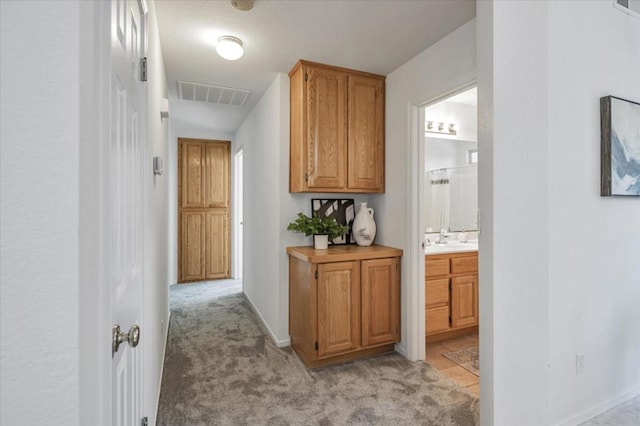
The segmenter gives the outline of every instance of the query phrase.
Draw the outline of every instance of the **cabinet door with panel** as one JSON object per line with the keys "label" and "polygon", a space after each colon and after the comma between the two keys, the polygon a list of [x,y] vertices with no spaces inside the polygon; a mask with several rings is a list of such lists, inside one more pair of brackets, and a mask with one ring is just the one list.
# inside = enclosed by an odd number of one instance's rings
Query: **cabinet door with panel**
{"label": "cabinet door with panel", "polygon": [[470,275],[451,278],[451,320],[453,328],[458,328],[477,325],[478,323],[478,275]]}
{"label": "cabinet door with panel", "polygon": [[398,258],[387,258],[383,259],[367,260],[362,261],[362,345],[366,346],[394,342],[399,340],[399,281]]}
{"label": "cabinet door with panel", "polygon": [[347,98],[347,76],[341,72],[323,68],[309,68],[305,72],[307,88],[306,97],[307,124],[306,135],[306,175],[308,189],[322,188],[340,189],[346,187],[347,153],[347,135],[346,120]]}
{"label": "cabinet door with panel", "polygon": [[216,279],[225,278],[230,276],[229,265],[230,267],[229,238],[230,233],[229,220],[229,213],[225,210],[214,209],[206,212],[205,233],[204,231],[205,241],[205,249],[203,252],[205,257],[206,279]]}
{"label": "cabinet door with panel", "polygon": [[196,141],[191,141],[188,143],[181,144],[180,148],[181,160],[180,169],[181,173],[180,188],[180,208],[204,208],[206,203],[205,196],[205,150],[204,143]]}
{"label": "cabinet door with panel", "polygon": [[205,267],[201,253],[205,250],[205,211],[191,211],[181,213],[180,270],[182,279],[188,281],[202,280],[206,279]]}
{"label": "cabinet door with panel", "polygon": [[348,184],[349,189],[378,190],[384,187],[384,80],[354,75],[350,75],[348,82]]}
{"label": "cabinet door with panel", "polygon": [[384,157],[384,102],[385,78],[374,74],[300,60],[290,73],[290,192],[345,192],[384,193],[385,162]]}
{"label": "cabinet door with panel", "polygon": [[360,262],[356,261],[340,262],[322,264],[318,265],[318,287],[317,291],[318,309],[318,357],[320,358],[354,350],[360,347],[361,310],[360,305]]}
{"label": "cabinet door with panel", "polygon": [[218,143],[205,143],[205,151],[204,184],[205,188],[204,195],[206,208],[230,208],[230,145]]}

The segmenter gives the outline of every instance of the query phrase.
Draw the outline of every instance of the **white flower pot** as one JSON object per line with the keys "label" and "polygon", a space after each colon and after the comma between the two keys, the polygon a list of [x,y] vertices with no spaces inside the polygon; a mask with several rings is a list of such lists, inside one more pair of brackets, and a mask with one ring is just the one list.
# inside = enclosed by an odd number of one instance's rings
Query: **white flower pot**
{"label": "white flower pot", "polygon": [[314,249],[320,250],[324,250],[328,249],[328,235],[315,235],[313,236],[314,242]]}

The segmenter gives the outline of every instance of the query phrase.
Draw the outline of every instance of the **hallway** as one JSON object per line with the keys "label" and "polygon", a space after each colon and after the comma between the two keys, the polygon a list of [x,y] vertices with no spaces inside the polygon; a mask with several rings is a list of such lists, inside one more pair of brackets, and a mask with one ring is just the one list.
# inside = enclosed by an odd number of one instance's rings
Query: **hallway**
{"label": "hallway", "polygon": [[396,353],[312,371],[305,368],[289,347],[281,349],[274,346],[250,308],[238,281],[224,281],[176,285],[170,289],[171,317],[158,416],[158,425],[247,424],[406,424],[476,425],[479,405],[477,398],[422,362],[411,363]]}

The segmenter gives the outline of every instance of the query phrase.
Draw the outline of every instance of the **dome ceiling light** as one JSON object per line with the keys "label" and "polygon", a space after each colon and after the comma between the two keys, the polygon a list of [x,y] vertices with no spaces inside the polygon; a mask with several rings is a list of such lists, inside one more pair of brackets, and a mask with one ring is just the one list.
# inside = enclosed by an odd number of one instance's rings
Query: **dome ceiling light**
{"label": "dome ceiling light", "polygon": [[231,4],[237,9],[243,11],[248,11],[252,9],[253,7],[253,0],[231,0]]}
{"label": "dome ceiling light", "polygon": [[218,41],[216,45],[216,50],[219,55],[223,58],[229,60],[236,60],[243,56],[244,50],[242,41],[238,38],[231,36],[223,36],[218,38]]}

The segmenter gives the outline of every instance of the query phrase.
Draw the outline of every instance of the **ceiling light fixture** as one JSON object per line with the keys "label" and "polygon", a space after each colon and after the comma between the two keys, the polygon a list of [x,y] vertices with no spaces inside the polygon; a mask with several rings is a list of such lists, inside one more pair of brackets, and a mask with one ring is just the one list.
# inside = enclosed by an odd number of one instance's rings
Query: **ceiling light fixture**
{"label": "ceiling light fixture", "polygon": [[253,7],[253,0],[232,0],[231,3],[236,9],[243,11],[248,11],[252,9]]}
{"label": "ceiling light fixture", "polygon": [[244,50],[242,41],[238,38],[231,36],[223,36],[218,38],[216,49],[217,53],[223,58],[229,60],[236,60],[243,56]]}
{"label": "ceiling light fixture", "polygon": [[426,121],[425,132],[430,133],[436,133],[454,136],[457,134],[457,126],[455,123],[451,123],[431,121]]}

